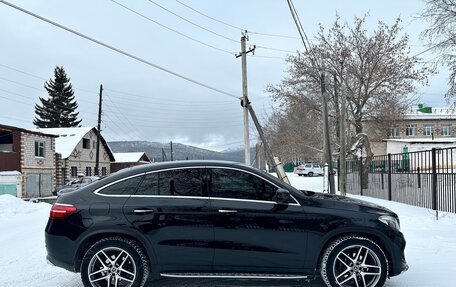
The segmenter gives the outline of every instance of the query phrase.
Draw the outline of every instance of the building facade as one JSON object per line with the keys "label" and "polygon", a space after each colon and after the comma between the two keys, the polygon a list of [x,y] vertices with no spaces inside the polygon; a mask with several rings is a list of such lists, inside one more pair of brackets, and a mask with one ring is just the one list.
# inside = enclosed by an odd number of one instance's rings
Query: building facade
{"label": "building facade", "polygon": [[399,153],[405,150],[409,152],[424,150],[434,147],[442,148],[455,146],[456,138],[456,108],[436,108],[426,107],[419,105],[411,110],[404,115],[402,119],[398,120],[395,125],[391,127],[388,138],[381,141],[374,141],[372,144],[374,155],[382,155],[390,153]]}
{"label": "building facade", "polygon": [[[63,185],[70,180],[79,176],[92,176],[97,174],[96,167],[97,128],[92,127],[74,127],[72,128],[51,128],[37,129],[40,131],[58,136],[55,146],[56,156],[56,180],[57,186]],[[110,168],[111,161],[114,161],[114,157],[105,139],[100,134],[99,166],[98,175],[101,176],[109,175],[111,173]]]}
{"label": "building facade", "polygon": [[16,196],[29,198],[46,196],[50,195],[56,184],[55,155],[55,135],[4,125],[0,125],[0,171],[16,171],[21,174],[20,179],[21,192]]}
{"label": "building facade", "polygon": [[131,167],[139,165],[146,164],[150,163],[151,161],[145,152],[129,152],[127,153],[114,153],[115,162],[111,162],[111,172],[115,172],[125,168]]}

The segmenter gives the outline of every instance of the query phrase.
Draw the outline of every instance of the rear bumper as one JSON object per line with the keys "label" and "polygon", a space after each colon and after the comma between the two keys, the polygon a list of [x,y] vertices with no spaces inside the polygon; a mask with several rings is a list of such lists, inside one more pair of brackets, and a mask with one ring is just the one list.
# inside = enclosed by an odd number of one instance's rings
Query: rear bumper
{"label": "rear bumper", "polygon": [[51,235],[45,233],[45,240],[47,252],[47,256],[46,258],[48,262],[52,265],[63,268],[67,270],[72,272],[76,272],[74,264],[73,247],[73,242],[68,238],[63,236]]}

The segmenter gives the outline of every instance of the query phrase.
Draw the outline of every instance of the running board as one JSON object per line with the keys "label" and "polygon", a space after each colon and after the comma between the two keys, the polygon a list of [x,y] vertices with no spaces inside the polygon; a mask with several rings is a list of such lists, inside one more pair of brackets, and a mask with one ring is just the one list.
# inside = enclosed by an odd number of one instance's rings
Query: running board
{"label": "running board", "polygon": [[161,273],[160,275],[164,277],[181,278],[212,278],[247,279],[309,279],[310,276],[303,275],[289,274],[265,274],[243,273]]}

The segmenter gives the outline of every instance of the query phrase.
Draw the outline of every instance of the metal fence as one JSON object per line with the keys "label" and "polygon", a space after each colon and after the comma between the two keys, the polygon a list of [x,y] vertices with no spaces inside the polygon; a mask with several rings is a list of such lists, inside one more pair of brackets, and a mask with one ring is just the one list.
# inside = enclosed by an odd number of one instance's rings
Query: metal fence
{"label": "metal fence", "polygon": [[456,148],[435,149],[424,151],[377,156],[369,158],[363,158],[360,160],[347,162],[347,193],[362,195],[378,198],[395,201],[412,205],[443,211],[456,213]]}

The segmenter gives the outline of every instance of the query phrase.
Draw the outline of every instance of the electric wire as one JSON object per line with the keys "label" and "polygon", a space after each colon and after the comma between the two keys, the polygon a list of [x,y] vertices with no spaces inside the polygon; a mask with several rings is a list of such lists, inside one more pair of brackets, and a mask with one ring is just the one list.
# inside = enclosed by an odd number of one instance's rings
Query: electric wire
{"label": "electric wire", "polygon": [[232,42],[239,43],[237,40],[230,38],[218,33],[204,27],[194,22],[189,20],[182,16],[168,9],[152,0],[146,0],[149,2],[164,10],[173,15],[190,24],[208,32],[217,36],[225,39]]}
{"label": "electric wire", "polygon": [[261,35],[265,36],[276,37],[286,38],[293,39],[299,39],[299,37],[291,36],[276,34],[266,33],[251,31],[249,29],[245,29],[228,23],[215,18],[208,15],[184,3],[178,0],[175,1],[177,2],[183,6],[193,11],[202,16],[222,24],[229,27],[236,29],[242,32],[246,31],[251,34]]}
{"label": "electric wire", "polygon": [[160,23],[160,22],[156,21],[153,19],[135,10],[130,8],[125,5],[114,0],[111,0],[112,2],[125,9],[137,15],[160,26],[181,36],[198,43],[216,50],[232,55],[236,54],[235,53],[206,43],[197,39],[196,39],[176,30]]}
{"label": "electric wire", "polygon": [[53,21],[20,7],[3,0],[0,0],[0,2],[12,8],[22,12],[66,31],[85,39],[104,47],[123,55],[145,64],[182,79],[205,88],[230,97],[237,99],[241,99],[242,98],[231,93],[224,91],[188,77],[180,74],[169,69],[160,66],[142,58],[100,41],[96,39],[79,32]]}
{"label": "electric wire", "polygon": [[[168,12],[181,19],[197,27],[210,33],[230,41],[235,43],[239,43],[239,41],[228,37],[213,31],[189,20],[182,16],[168,9],[152,0],[146,0],[149,2]],[[259,45],[251,44],[256,46],[256,48],[264,49],[269,50],[288,53],[295,53],[297,52],[293,51],[282,49],[273,48],[261,45]],[[133,10],[123,5],[121,5],[125,8],[133,12]],[[135,11],[135,13],[144,17],[147,17],[140,14],[141,13]],[[110,0],[112,1],[118,4],[115,0]],[[154,23],[158,23],[159,22],[153,21]]]}

